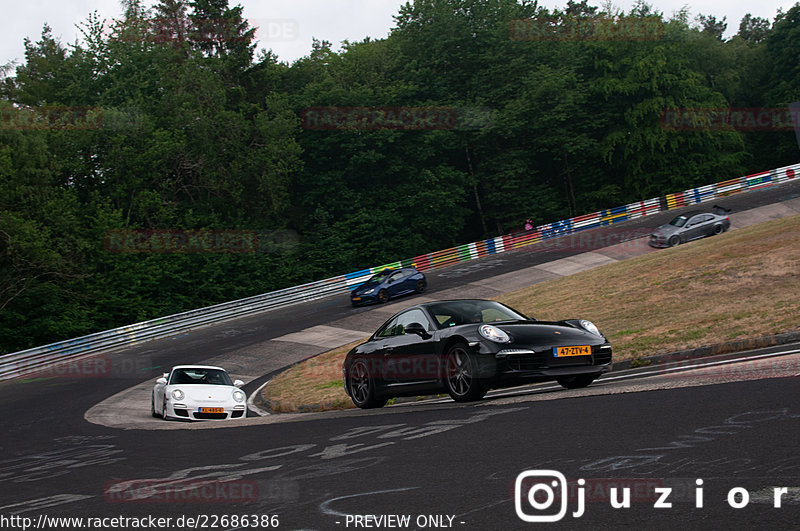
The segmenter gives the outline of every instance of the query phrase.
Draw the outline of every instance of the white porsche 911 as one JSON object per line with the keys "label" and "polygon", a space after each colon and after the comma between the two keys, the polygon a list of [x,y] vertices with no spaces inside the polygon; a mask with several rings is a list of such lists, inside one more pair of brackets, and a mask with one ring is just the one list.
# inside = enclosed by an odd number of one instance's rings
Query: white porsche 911
{"label": "white porsche 911", "polygon": [[165,419],[208,420],[221,420],[245,417],[247,412],[246,395],[240,388],[244,383],[240,380],[232,382],[226,371],[220,367],[196,365],[174,366],[170,373],[166,373],[155,382],[151,402],[151,412],[153,416]]}

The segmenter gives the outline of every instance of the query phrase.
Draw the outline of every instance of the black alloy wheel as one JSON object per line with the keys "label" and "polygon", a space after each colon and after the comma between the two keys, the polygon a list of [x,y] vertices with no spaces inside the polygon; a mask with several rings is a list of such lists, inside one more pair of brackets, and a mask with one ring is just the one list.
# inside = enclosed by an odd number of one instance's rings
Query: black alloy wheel
{"label": "black alloy wheel", "polygon": [[349,393],[354,404],[359,408],[366,409],[381,407],[387,403],[387,398],[379,399],[375,397],[375,383],[369,372],[366,360],[362,359],[356,359],[350,366],[347,382]]}
{"label": "black alloy wheel", "polygon": [[445,356],[445,382],[448,393],[452,399],[458,402],[465,402],[478,400],[484,397],[488,389],[480,380],[477,375],[477,368],[474,360],[463,343],[458,343],[450,347]]}

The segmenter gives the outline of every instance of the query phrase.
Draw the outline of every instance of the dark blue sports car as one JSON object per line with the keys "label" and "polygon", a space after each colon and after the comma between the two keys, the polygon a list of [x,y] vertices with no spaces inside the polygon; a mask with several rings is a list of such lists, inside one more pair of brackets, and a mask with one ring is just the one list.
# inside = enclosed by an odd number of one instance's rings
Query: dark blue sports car
{"label": "dark blue sports car", "polygon": [[427,286],[425,275],[413,268],[391,269],[387,268],[373,276],[351,292],[351,304],[355,306],[374,302],[383,303],[392,298],[411,293],[423,293]]}

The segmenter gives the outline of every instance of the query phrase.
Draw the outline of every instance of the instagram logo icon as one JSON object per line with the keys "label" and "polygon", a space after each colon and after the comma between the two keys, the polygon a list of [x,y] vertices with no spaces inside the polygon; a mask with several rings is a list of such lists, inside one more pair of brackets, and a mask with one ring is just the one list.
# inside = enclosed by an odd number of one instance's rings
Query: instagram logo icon
{"label": "instagram logo icon", "polygon": [[[567,480],[563,474],[554,470],[526,470],[517,476],[514,488],[515,509],[518,517],[525,522],[558,522],[566,515],[568,495],[567,490]],[[578,509],[581,514],[582,509]]]}

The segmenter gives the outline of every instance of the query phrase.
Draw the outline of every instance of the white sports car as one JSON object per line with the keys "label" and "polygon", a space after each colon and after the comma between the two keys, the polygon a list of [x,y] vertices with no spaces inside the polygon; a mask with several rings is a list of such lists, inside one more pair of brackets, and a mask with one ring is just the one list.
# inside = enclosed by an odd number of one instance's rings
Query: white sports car
{"label": "white sports car", "polygon": [[151,412],[153,416],[165,419],[210,420],[221,420],[245,417],[247,412],[246,395],[240,388],[244,383],[240,380],[232,382],[226,371],[220,367],[196,365],[174,366],[172,371],[157,380],[154,386],[151,401]]}

